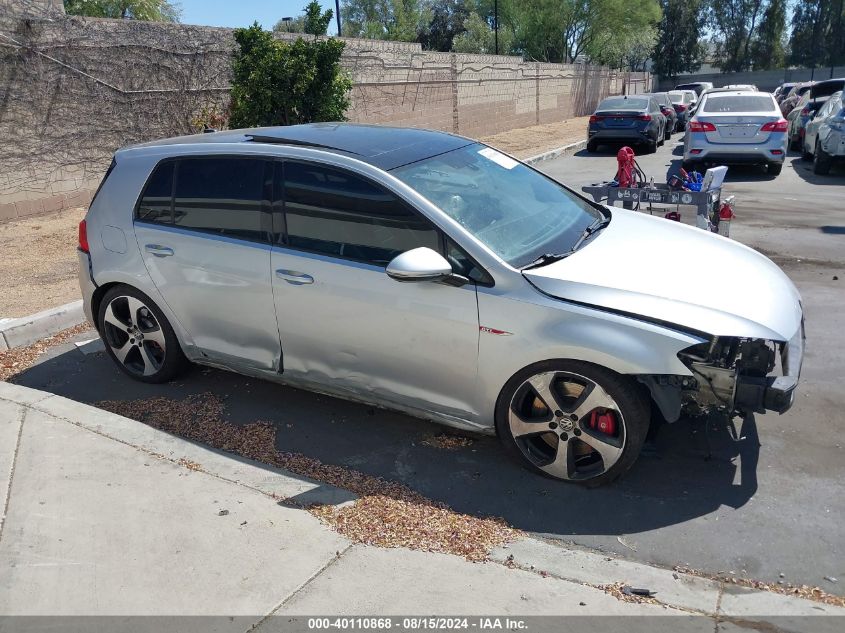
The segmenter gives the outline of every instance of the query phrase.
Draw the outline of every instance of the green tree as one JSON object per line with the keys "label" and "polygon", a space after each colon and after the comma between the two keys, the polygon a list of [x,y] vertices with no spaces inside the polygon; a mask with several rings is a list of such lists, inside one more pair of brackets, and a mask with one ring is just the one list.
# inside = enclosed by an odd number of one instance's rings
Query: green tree
{"label": "green tree", "polygon": [[238,47],[234,56],[230,125],[234,128],[345,120],[345,112],[348,108],[351,81],[341,68],[340,61],[344,46],[343,41],[333,38],[308,40],[300,38],[291,42],[279,41],[256,23],[249,28],[235,29],[234,36]]}
{"label": "green tree", "polygon": [[420,0],[343,0],[341,7],[343,36],[402,41],[415,41],[426,20],[427,14]]}
{"label": "green tree", "polygon": [[507,14],[507,18],[514,28],[516,39],[515,47],[530,58],[551,62],[571,62],[584,55],[594,61],[611,61],[612,57],[618,65],[620,58],[620,48],[632,50],[642,47],[643,41],[634,31],[652,30],[660,20],[660,7],[657,0],[519,0]]}
{"label": "green tree", "polygon": [[132,19],[138,20],[178,22],[181,15],[181,11],[178,5],[168,0],[64,0],[64,6],[66,14],[105,18]]}
{"label": "green tree", "polygon": [[[477,13],[471,13],[464,23],[465,31],[454,37],[452,47],[453,51],[462,53],[495,54],[495,37],[493,29],[489,23]],[[506,54],[510,51],[513,44],[513,34],[510,27],[500,24],[499,35],[499,54]]]}
{"label": "green tree", "polygon": [[658,39],[653,52],[654,70],[657,75],[663,78],[674,78],[683,73],[695,72],[699,69],[706,51],[700,40],[700,35],[703,31],[706,20],[703,0],[661,0],[662,16],[658,29]]}
{"label": "green tree", "polygon": [[777,69],[785,66],[786,56],[785,46],[786,40],[786,0],[771,0],[764,14],[751,47],[751,65],[756,70],[762,70]]}
{"label": "green tree", "polygon": [[719,66],[723,72],[734,72],[748,70],[752,64],[751,48],[770,0],[710,0],[710,24],[715,32],[717,48],[716,55]]}
{"label": "green tree", "polygon": [[845,65],[845,34],[842,29],[845,24],[845,3],[841,0],[797,0],[792,17],[792,26],[790,38],[790,62],[795,65],[809,67]]}
{"label": "green tree", "polygon": [[417,39],[426,50],[448,51],[453,49],[454,38],[466,30],[466,22],[474,6],[473,0],[427,0],[422,6],[424,24]]}
{"label": "green tree", "polygon": [[311,0],[304,10],[304,32],[315,36],[324,35],[327,33],[328,26],[334,14],[330,8],[324,12],[318,0]]}

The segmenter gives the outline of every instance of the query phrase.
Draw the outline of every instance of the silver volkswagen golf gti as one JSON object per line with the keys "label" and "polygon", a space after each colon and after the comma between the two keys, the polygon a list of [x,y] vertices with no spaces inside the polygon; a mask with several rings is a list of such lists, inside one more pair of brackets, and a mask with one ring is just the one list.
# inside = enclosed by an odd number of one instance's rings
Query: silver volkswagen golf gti
{"label": "silver volkswagen golf gti", "polygon": [[[393,409],[463,429],[497,434],[509,451],[530,468],[555,478],[594,485],[614,480],[634,463],[653,420],[674,422],[684,413],[785,411],[791,406],[803,356],[803,319],[799,293],[782,271],[762,254],[717,235],[642,214],[594,204],[537,171],[481,143],[441,132],[345,124],[319,124],[210,133],[160,141],[119,150],[80,227],[80,278],[86,314],[96,326],[110,356],[125,373],[144,382],[169,381],[192,361]],[[707,267],[733,273],[727,276],[706,274]]]}

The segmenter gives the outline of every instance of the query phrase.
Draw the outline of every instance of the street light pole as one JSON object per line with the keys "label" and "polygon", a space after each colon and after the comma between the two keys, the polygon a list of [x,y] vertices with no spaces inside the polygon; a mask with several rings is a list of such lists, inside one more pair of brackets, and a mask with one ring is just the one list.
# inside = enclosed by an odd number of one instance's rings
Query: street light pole
{"label": "street light pole", "polygon": [[498,17],[498,0],[494,0],[494,40],[495,54],[498,55],[499,53],[498,32],[499,28]]}
{"label": "street light pole", "polygon": [[341,29],[341,18],[339,0],[335,0],[336,8],[336,13],[337,29],[338,31],[337,34],[339,38],[342,34]]}

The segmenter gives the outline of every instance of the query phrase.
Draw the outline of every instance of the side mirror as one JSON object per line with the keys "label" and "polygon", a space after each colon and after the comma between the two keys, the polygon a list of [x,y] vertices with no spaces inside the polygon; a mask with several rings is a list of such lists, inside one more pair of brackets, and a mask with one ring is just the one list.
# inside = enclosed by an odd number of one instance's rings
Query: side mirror
{"label": "side mirror", "polygon": [[398,281],[439,281],[453,274],[452,265],[441,255],[428,247],[420,247],[402,253],[394,258],[386,267],[386,272],[389,277]]}

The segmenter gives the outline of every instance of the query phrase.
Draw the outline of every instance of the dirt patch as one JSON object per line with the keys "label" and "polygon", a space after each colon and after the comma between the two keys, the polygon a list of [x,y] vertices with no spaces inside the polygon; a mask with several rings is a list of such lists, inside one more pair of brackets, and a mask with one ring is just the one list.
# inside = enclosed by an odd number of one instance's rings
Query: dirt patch
{"label": "dirt patch", "polygon": [[515,129],[481,138],[481,141],[516,157],[523,159],[572,143],[586,139],[587,130],[589,117],[576,117],[565,121]]}
{"label": "dirt patch", "polygon": [[454,450],[467,447],[474,443],[473,438],[442,432],[425,437],[421,442],[422,445],[445,450]]}
{"label": "dirt patch", "polygon": [[276,450],[275,426],[268,422],[257,422],[242,426],[224,421],[225,409],[223,400],[208,392],[180,400],[157,398],[133,401],[104,401],[95,404],[100,408],[137,420],[175,435],[281,468],[302,476],[354,492],[361,497],[353,503],[340,507],[321,505],[310,506],[306,509],[351,541],[384,547],[398,547],[456,554],[471,560],[484,560],[492,548],[516,538],[520,533],[498,518],[480,517],[456,512],[443,503],[430,500],[404,485],[340,466],[329,465],[304,455]]}
{"label": "dirt patch", "polygon": [[3,292],[0,296],[0,318],[22,317],[79,299],[80,293],[77,278],[77,256],[76,252],[78,224],[85,214],[85,208],[76,208],[52,214],[0,224],[0,250],[4,254],[0,261],[0,277],[3,281]]}

